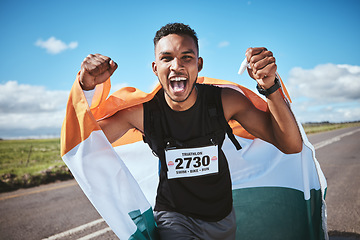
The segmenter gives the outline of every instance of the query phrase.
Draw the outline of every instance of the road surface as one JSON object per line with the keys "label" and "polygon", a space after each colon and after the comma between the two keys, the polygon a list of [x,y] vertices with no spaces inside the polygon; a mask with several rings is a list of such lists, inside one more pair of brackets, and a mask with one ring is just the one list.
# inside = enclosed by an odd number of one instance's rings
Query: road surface
{"label": "road surface", "polygon": [[[90,239],[117,239],[84,195],[74,180],[70,180],[41,186],[29,189],[23,189],[8,193],[0,193],[0,240],[45,239],[79,239],[83,240]],[[360,127],[356,127],[311,135],[308,137],[316,149],[316,156],[327,179],[328,187],[326,199],[328,210],[328,225],[331,240],[360,239],[360,140]],[[348,237],[344,232],[351,233]]]}

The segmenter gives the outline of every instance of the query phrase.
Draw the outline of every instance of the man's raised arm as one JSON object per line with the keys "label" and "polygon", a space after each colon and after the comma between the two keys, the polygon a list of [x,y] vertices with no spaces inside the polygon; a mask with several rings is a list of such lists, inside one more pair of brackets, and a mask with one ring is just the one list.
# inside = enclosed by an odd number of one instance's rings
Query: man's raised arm
{"label": "man's raised arm", "polygon": [[248,72],[250,76],[258,82],[258,90],[266,96],[269,112],[264,112],[259,110],[249,101],[245,97],[230,90],[226,90],[223,95],[223,103],[225,116],[229,119],[237,120],[246,130],[255,136],[273,144],[283,152],[288,154],[302,151],[302,139],[295,119],[288,105],[279,91],[280,84],[276,76],[276,71],[277,67],[272,52],[264,48],[249,48],[246,52],[246,57],[249,64]]}
{"label": "man's raised arm", "polygon": [[[81,88],[85,91],[93,90],[97,85],[102,83],[106,81],[114,72],[118,67],[116,63],[108,57],[104,56],[100,54],[89,54],[84,60],[81,65],[80,77],[79,80]],[[110,117],[102,120],[98,122],[103,131],[107,138],[111,143],[115,141],[126,133],[129,129],[134,128],[142,130],[142,105],[123,110],[122,110]]]}

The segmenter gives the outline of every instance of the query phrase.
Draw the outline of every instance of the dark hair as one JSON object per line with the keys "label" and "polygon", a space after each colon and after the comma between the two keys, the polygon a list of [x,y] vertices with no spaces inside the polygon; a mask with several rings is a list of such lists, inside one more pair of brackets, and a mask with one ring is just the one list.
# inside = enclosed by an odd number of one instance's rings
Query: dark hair
{"label": "dark hair", "polygon": [[155,48],[160,39],[170,34],[187,35],[191,37],[194,41],[196,46],[197,51],[199,54],[198,38],[196,32],[188,25],[186,25],[182,23],[169,23],[157,31],[153,41],[154,41],[154,46]]}

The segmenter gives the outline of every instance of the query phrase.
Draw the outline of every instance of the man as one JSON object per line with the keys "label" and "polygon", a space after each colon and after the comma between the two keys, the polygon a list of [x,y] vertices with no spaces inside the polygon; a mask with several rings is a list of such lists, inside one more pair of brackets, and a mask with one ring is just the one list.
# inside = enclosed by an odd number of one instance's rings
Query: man
{"label": "man", "polygon": [[[268,112],[259,111],[243,94],[229,88],[222,89],[215,87],[196,84],[197,77],[203,66],[203,59],[199,57],[198,40],[195,32],[187,25],[176,23],[166,25],[159,30],[154,38],[155,52],[155,60],[152,64],[153,72],[158,78],[162,88],[150,102],[119,111],[110,117],[98,122],[110,143],[116,141],[130,129],[134,128],[142,132],[146,141],[161,161],[159,185],[155,208],[155,218],[162,239],[235,239],[235,215],[232,206],[231,183],[228,165],[221,148],[226,132],[231,136],[222,123],[231,120],[237,121],[251,134],[272,144],[286,154],[295,153],[302,151],[302,139],[295,120],[287,104],[278,90],[279,84],[275,74],[277,67],[272,53],[265,48],[249,48],[246,52],[246,57],[250,67],[248,71],[249,75],[257,81],[259,90],[267,96]],[[79,81],[85,94],[108,79],[117,68],[117,64],[108,57],[97,54],[88,56],[82,63]],[[169,169],[175,163],[179,171]],[[179,149],[183,157],[176,157]],[[186,159],[187,154],[196,156]],[[210,160],[209,156],[213,156],[215,161]],[[211,119],[212,112],[215,117]],[[200,172],[200,166],[204,167]]]}

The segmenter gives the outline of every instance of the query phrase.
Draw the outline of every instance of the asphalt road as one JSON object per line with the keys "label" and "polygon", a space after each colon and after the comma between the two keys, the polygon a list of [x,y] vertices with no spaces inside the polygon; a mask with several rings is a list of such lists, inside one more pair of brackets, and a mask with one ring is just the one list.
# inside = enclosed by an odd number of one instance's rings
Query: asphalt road
{"label": "asphalt road", "polygon": [[[38,186],[30,189],[23,189],[8,193],[0,193],[0,240],[45,239],[117,239],[113,232],[107,226],[82,192],[74,180]],[[328,211],[328,226],[331,240],[360,239],[360,150],[360,127],[338,130],[309,136],[310,141],[316,149],[316,156],[327,179],[328,187],[326,199]]]}
{"label": "asphalt road", "polygon": [[[326,200],[328,212],[328,228],[331,233],[339,232],[356,233],[358,234],[357,238],[350,239],[360,239],[360,151],[360,127],[327,132],[309,136],[309,139],[316,149],[316,157],[318,160],[327,180],[328,187],[327,191]],[[325,146],[321,146],[320,142],[329,143]]]}

